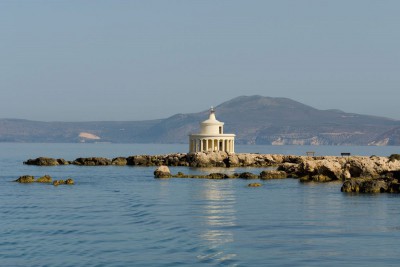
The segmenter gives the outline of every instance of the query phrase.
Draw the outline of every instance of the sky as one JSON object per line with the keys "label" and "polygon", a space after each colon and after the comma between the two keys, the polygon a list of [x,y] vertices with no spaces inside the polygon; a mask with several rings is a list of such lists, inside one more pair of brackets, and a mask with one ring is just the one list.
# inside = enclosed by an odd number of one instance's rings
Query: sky
{"label": "sky", "polygon": [[241,95],[258,95],[274,97],[287,97],[319,109],[339,109],[344,111],[400,119],[399,105],[400,93],[400,1],[396,0],[258,0],[165,0],[161,1],[83,0],[48,1],[32,0],[0,0],[0,118],[14,118],[45,121],[93,121],[114,120],[118,121],[166,118],[177,113],[190,113],[202,111]]}

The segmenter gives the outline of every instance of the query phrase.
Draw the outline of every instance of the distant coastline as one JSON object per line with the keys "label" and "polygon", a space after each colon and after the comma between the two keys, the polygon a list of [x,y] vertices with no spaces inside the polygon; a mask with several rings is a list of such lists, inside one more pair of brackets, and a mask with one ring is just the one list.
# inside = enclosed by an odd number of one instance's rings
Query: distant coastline
{"label": "distant coastline", "polygon": [[[252,145],[360,145],[393,146],[400,145],[400,121],[387,118],[358,114],[348,113],[338,110],[319,110],[287,98],[281,98],[265,97],[257,96],[241,96],[222,103],[215,108],[221,121],[225,122],[226,127],[225,132],[231,132],[236,134],[235,144]],[[0,142],[66,143],[95,142],[126,143],[155,143],[166,144],[187,143],[189,134],[198,132],[199,128],[198,123],[206,118],[209,111],[205,110],[200,112],[187,114],[177,114],[167,118],[155,120],[135,121],[59,122],[46,122],[10,119],[0,119]]]}

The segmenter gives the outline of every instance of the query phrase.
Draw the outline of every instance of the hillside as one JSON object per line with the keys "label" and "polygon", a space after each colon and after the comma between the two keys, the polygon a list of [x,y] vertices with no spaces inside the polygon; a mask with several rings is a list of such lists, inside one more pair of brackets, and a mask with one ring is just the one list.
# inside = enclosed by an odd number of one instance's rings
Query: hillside
{"label": "hillside", "polygon": [[[319,145],[400,145],[400,121],[379,117],[349,113],[337,110],[319,110],[287,98],[276,98],[257,96],[242,96],[223,103],[216,107],[217,120],[225,122],[225,132],[237,134],[237,143],[244,144],[273,144],[277,145],[288,144],[304,145],[308,144]],[[0,142],[87,142],[96,141],[122,143],[186,143],[188,139],[188,134],[198,131],[200,122],[206,119],[208,115],[208,109],[199,113],[183,114],[178,114],[165,119],[145,121],[115,122],[44,122],[4,119],[0,120]]]}

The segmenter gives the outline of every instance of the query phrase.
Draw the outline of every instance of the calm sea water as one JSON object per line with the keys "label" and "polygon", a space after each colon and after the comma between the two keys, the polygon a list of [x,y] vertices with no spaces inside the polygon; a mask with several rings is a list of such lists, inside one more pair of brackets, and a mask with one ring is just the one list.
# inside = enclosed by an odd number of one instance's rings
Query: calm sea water
{"label": "calm sea water", "polygon": [[[302,184],[294,179],[263,181],[263,188],[248,188],[245,180],[220,180],[180,179],[158,180],[153,178],[154,167],[120,167],[116,166],[96,167],[63,166],[51,167],[26,166],[21,163],[26,159],[40,156],[61,157],[70,160],[78,157],[95,156],[113,157],[140,154],[157,154],[186,151],[186,145],[129,145],[107,144],[8,144],[2,143],[0,150],[0,266],[397,266],[400,259],[398,249],[400,245],[400,196],[387,194],[377,195],[344,194],[340,192],[341,183],[315,184]],[[355,147],[237,146],[237,152],[303,154],[307,151],[314,151],[320,155],[337,155],[341,152],[363,155],[388,155],[400,152],[400,147]],[[77,185],[55,187],[51,185],[31,184],[18,184],[11,181],[25,174],[40,176],[48,174],[57,179],[73,177]],[[171,172],[197,173],[215,171],[208,169],[194,169],[178,167],[171,168]],[[217,169],[228,172],[239,171],[244,169]],[[245,169],[260,173],[263,169]]]}

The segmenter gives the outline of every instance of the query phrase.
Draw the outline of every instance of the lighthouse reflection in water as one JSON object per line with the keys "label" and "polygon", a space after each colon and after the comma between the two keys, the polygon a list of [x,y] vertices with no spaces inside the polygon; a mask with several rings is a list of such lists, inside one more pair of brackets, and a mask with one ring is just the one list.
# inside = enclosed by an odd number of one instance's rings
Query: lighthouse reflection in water
{"label": "lighthouse reflection in water", "polygon": [[236,226],[236,212],[235,208],[236,200],[234,190],[232,183],[226,181],[222,183],[219,181],[209,181],[203,184],[204,189],[202,193],[204,202],[202,214],[203,212],[202,220],[205,225],[204,230],[200,237],[206,242],[205,244],[209,248],[202,251],[203,253],[197,257],[203,261],[211,260],[216,261],[228,262],[234,259],[237,255],[228,251],[229,243],[234,243],[234,234],[230,229]]}

